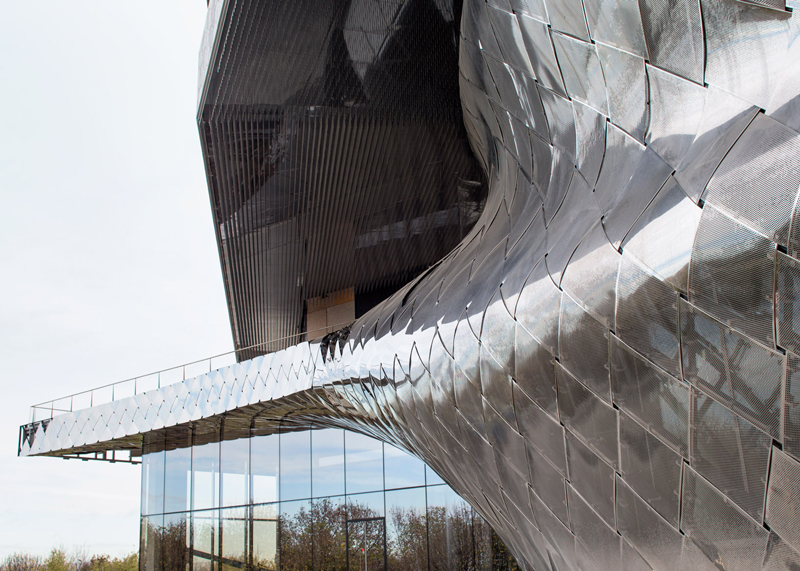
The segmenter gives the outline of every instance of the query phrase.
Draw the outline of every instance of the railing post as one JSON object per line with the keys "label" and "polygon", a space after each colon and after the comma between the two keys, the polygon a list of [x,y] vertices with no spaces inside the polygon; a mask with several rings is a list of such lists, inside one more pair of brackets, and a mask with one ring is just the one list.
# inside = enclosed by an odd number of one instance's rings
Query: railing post
{"label": "railing post", "polygon": [[159,370],[158,377],[158,387],[160,390],[161,386],[160,372]]}

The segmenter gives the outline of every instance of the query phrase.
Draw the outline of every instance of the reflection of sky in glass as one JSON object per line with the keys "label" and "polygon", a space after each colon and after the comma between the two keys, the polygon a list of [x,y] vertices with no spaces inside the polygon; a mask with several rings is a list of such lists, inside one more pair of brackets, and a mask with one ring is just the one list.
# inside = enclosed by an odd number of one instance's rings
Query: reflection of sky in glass
{"label": "reflection of sky in glass", "polygon": [[167,450],[165,458],[165,502],[164,511],[168,513],[185,511],[190,510],[189,493],[191,478],[191,448],[181,448],[183,449]]}
{"label": "reflection of sky in glass", "polygon": [[145,455],[143,460],[142,477],[142,513],[146,514],[163,513],[163,508],[164,463],[164,451]]}
{"label": "reflection of sky in glass", "polygon": [[387,491],[385,495],[385,503],[389,516],[391,520],[394,512],[409,512],[413,510],[417,516],[424,517],[426,512],[426,491],[424,487],[414,488],[401,490]]}
{"label": "reflection of sky in glass", "polygon": [[311,480],[310,431],[284,433],[280,433],[280,476],[281,480],[280,493],[281,500],[289,500],[311,497]]}
{"label": "reflection of sky in glass", "polygon": [[312,491],[314,497],[341,495],[345,493],[344,484],[344,431],[340,429],[325,429],[311,431],[312,451]]}
{"label": "reflection of sky in glass", "polygon": [[193,509],[207,509],[219,506],[219,482],[218,478],[219,462],[219,443],[215,442],[193,447],[192,471],[193,475]]}
{"label": "reflection of sky in glass", "polygon": [[376,493],[370,493],[353,495],[349,495],[347,498],[349,509],[349,513],[348,517],[351,519],[358,519],[372,517],[382,517],[384,514],[384,492],[378,492]]}
{"label": "reflection of sky in glass", "polygon": [[430,467],[426,465],[425,467],[426,475],[426,485],[436,485],[445,483]]}
{"label": "reflection of sky in glass", "polygon": [[386,489],[420,486],[425,484],[425,466],[423,462],[417,458],[410,455],[404,451],[387,444],[384,448],[385,485]]}
{"label": "reflection of sky in glass", "polygon": [[299,500],[301,501],[280,502],[280,514],[281,518],[293,518],[300,514],[301,510],[306,514],[310,513],[311,505],[310,500]]}
{"label": "reflection of sky in glass", "polygon": [[279,450],[279,435],[270,435],[250,438],[251,452],[251,468],[252,502],[257,504],[278,501]]}
{"label": "reflection of sky in glass", "polygon": [[383,460],[382,443],[366,436],[346,431],[345,436],[346,470],[346,490],[348,494],[379,490],[383,490]]}
{"label": "reflection of sky in glass", "polygon": [[248,472],[249,457],[250,453],[248,439],[240,439],[236,440],[226,441],[221,442],[221,460],[222,506],[232,506],[243,505],[247,503],[247,484],[246,476]]}

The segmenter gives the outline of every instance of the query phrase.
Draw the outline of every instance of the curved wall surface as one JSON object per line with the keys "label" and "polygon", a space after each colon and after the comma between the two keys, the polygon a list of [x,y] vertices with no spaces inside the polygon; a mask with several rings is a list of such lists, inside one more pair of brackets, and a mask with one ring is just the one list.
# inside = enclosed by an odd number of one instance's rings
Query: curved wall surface
{"label": "curved wall surface", "polygon": [[114,448],[145,432],[189,425],[204,418],[223,416],[226,427],[248,429],[253,422],[323,423],[365,433],[390,442],[420,457],[491,524],[522,564],[531,569],[789,569],[800,564],[800,313],[794,299],[800,289],[800,218],[797,201],[800,178],[800,21],[780,3],[735,1],[466,0],[462,13],[459,69],[465,126],[491,187],[480,221],[450,255],[345,331],[323,343],[306,343],[136,397],[57,417],[33,430],[23,444],[23,455]]}

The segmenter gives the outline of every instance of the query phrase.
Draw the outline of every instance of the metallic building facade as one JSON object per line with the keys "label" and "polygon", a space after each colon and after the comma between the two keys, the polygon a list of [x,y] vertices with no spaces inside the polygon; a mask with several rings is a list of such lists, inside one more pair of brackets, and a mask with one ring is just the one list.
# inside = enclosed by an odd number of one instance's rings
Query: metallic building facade
{"label": "metallic building facade", "polygon": [[[486,199],[463,192],[480,178],[456,165],[438,170],[460,177],[434,186],[447,198],[438,209],[465,211],[480,203],[481,216],[448,254],[339,334],[301,343],[172,385],[26,425],[21,432],[21,455],[58,455],[119,449],[140,450],[154,434],[167,439],[210,418],[247,432],[255,423],[303,428],[322,423],[382,439],[424,460],[498,532],[522,566],[531,569],[792,569],[800,565],[800,324],[795,298],[800,290],[800,24],[792,1],[684,0],[465,0],[462,7],[425,0],[352,2],[329,8],[328,28],[315,24],[326,10],[270,7],[285,17],[266,21],[332,38],[341,30],[353,77],[341,70],[303,77],[353,78],[320,113],[352,131],[361,119],[379,99],[410,124],[431,125],[424,88],[383,100],[371,92],[371,71],[391,59],[389,34],[417,24],[443,34],[442,20],[460,23],[457,37],[459,94],[465,133],[489,187]],[[201,128],[234,130],[228,138],[203,135],[208,166],[215,143],[237,149],[241,181],[266,176],[260,166],[281,141],[291,140],[303,166],[323,157],[337,168],[382,164],[361,157],[361,135],[323,137],[315,116],[318,99],[298,99],[319,83],[292,74],[304,69],[268,52],[242,76],[251,81],[296,82],[282,128],[274,127],[268,147],[254,150],[253,132],[225,126],[241,121],[220,107],[219,122],[203,114],[215,86],[206,83],[201,94]],[[235,288],[261,303],[270,300],[246,273],[226,269],[263,250],[228,245],[235,233],[257,229],[242,205],[258,196],[216,189],[212,171],[209,186],[235,208],[215,213],[234,331],[248,331],[236,313],[258,321]],[[223,2],[211,5],[202,77],[222,77],[224,53],[245,52],[248,34],[234,34],[233,21],[257,20],[261,2]],[[347,206],[336,194],[361,185],[329,183],[319,212],[366,213],[364,205]],[[276,183],[268,193],[277,212],[299,187],[288,185],[284,196]],[[236,339],[241,349],[290,329]],[[277,264],[276,279],[295,280],[295,266]],[[402,210],[406,237],[418,216]],[[280,137],[302,123],[309,137]],[[449,150],[460,135],[437,130]],[[376,238],[389,223],[385,218],[368,231]],[[455,64],[441,56],[441,78]],[[421,96],[408,110],[397,100]],[[300,253],[282,257],[300,264]],[[351,19],[352,10],[373,18]],[[395,263],[379,255],[371,263]],[[414,134],[422,148],[430,139]]]}

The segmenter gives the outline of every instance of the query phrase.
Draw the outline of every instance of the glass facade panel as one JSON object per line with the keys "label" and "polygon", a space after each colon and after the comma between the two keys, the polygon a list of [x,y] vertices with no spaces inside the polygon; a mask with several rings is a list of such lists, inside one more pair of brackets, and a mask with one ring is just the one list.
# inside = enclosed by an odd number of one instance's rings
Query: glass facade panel
{"label": "glass facade panel", "polygon": [[311,442],[309,430],[299,432],[281,432],[280,437],[280,497],[281,501],[300,499],[307,499],[311,497],[311,455],[310,446]]}
{"label": "glass facade panel", "polygon": [[276,502],[278,498],[279,472],[279,436],[275,434],[264,436],[255,436],[250,438],[251,458],[251,491],[252,503],[257,504]]}
{"label": "glass facade panel", "polygon": [[313,497],[338,496],[345,495],[344,448],[344,431],[340,429],[324,429],[311,431],[312,455],[312,491]]}
{"label": "glass facade panel", "polygon": [[192,456],[192,475],[193,509],[200,510],[219,507],[219,460],[220,448],[218,440],[207,443],[194,446]]}
{"label": "glass facade panel", "polygon": [[387,514],[387,550],[390,570],[411,571],[428,568],[428,547],[426,505],[426,492],[425,487],[386,491],[385,499]]}
{"label": "glass facade panel", "polygon": [[471,506],[446,485],[436,485],[427,488],[427,503],[430,571],[463,570],[475,568],[475,554],[473,540],[473,515]]}
{"label": "glass facade panel", "polygon": [[326,569],[337,570],[346,568],[346,536],[347,506],[344,496],[319,499],[312,502],[312,519],[313,569]]}
{"label": "glass facade panel", "polygon": [[165,451],[164,512],[168,513],[177,512],[184,512],[191,509],[191,497],[190,493],[191,481],[191,448],[180,448]]}
{"label": "glass facade panel", "polygon": [[233,571],[247,568],[248,540],[248,522],[249,508],[241,508],[220,509],[221,531],[221,538],[219,567],[221,571]]}
{"label": "glass facade panel", "polygon": [[252,514],[252,566],[255,571],[278,571],[278,503],[271,504],[254,506]]}
{"label": "glass facade panel", "polygon": [[348,495],[356,493],[383,490],[383,446],[381,442],[366,436],[346,431],[345,438],[346,486],[346,491]]}
{"label": "glass facade panel", "polygon": [[378,517],[363,519],[351,519],[346,522],[347,550],[347,571],[384,571],[387,565],[386,546],[385,518]]}
{"label": "glass facade panel", "polygon": [[222,491],[221,496],[221,507],[246,505],[248,501],[248,492],[247,479],[250,454],[249,439],[244,438],[235,440],[223,440],[220,449],[220,463]]}
{"label": "glass facade panel", "polygon": [[280,570],[303,571],[313,568],[312,541],[312,525],[311,502],[307,500],[280,503],[279,531],[280,549]]}
{"label": "glass facade panel", "polygon": [[[513,560],[489,526],[446,484],[430,485],[435,479],[425,465],[401,451],[367,437],[336,429],[284,432],[219,442],[219,430],[207,424],[194,431],[193,446],[162,452],[150,444],[142,459],[142,518],[140,556],[140,571],[191,571],[370,570],[516,570]],[[172,510],[162,514],[145,513],[150,509]],[[343,494],[344,489],[369,491]],[[190,499],[194,509],[186,511]]]}
{"label": "glass facade panel", "polygon": [[425,486],[425,464],[420,460],[404,451],[387,444],[384,444],[384,480],[386,489],[403,488],[421,486]]}
{"label": "glass facade panel", "polygon": [[347,497],[348,520],[384,517],[384,492],[360,494]]}
{"label": "glass facade panel", "polygon": [[207,510],[192,513],[192,539],[193,543],[192,556],[193,571],[215,571],[218,569],[215,555],[218,550],[219,538],[218,540],[219,523],[217,510]]}
{"label": "glass facade panel", "polygon": [[189,571],[190,567],[189,550],[190,542],[189,513],[174,513],[165,515],[161,535],[162,565],[164,571]]}
{"label": "glass facade panel", "polygon": [[445,483],[429,466],[425,465],[426,484],[430,486],[432,485],[445,484]]}
{"label": "glass facade panel", "polygon": [[161,451],[153,452],[143,455],[142,466],[142,479],[141,510],[144,515],[164,513],[164,481],[165,451]]}
{"label": "glass facade panel", "polygon": [[161,539],[160,531],[163,525],[163,514],[154,516],[142,517],[141,533],[140,568],[144,571],[162,571],[162,562]]}
{"label": "glass facade panel", "polygon": [[473,521],[473,534],[475,545],[475,559],[476,563],[475,567],[477,571],[493,571],[493,537],[494,533],[490,526],[486,523],[484,519],[477,514],[474,514]]}

